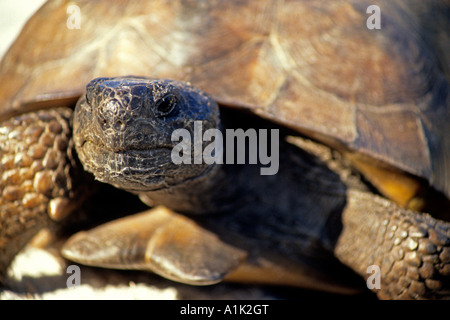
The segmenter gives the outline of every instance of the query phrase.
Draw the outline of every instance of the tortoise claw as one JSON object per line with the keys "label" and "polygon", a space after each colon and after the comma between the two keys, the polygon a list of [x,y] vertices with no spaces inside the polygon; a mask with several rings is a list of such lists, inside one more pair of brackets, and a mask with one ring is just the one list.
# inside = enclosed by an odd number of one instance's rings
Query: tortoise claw
{"label": "tortoise claw", "polygon": [[70,260],[92,266],[123,269],[149,270],[171,280],[194,285],[207,285],[219,282],[229,273],[239,266],[246,256],[244,251],[231,246],[223,242],[212,233],[200,227],[187,218],[162,207],[158,207],[139,214],[120,219],[98,227],[86,232],[77,233],[68,240],[62,250],[63,256]]}

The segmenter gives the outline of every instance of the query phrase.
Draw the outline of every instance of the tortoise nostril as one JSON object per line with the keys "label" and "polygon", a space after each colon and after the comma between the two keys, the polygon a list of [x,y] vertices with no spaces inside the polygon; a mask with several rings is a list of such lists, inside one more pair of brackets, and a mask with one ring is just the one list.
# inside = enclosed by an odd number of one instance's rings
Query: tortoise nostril
{"label": "tortoise nostril", "polygon": [[115,122],[114,129],[118,131],[123,131],[125,128],[125,123],[123,121],[119,120]]}
{"label": "tortoise nostril", "polygon": [[98,122],[103,130],[107,129],[108,127],[108,122],[105,118],[101,117],[98,120]]}

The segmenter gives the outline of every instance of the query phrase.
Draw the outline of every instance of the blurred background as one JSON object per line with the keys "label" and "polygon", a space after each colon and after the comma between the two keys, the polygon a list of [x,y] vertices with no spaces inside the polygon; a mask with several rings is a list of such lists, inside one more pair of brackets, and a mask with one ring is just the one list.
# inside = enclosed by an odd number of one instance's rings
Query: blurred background
{"label": "blurred background", "polygon": [[22,27],[28,19],[46,0],[0,0],[0,59],[1,59],[19,33]]}

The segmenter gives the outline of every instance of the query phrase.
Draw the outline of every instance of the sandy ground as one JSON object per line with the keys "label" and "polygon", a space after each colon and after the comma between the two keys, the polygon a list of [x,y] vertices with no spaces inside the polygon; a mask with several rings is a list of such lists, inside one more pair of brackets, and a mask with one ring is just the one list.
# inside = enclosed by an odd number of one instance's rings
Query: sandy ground
{"label": "sandy ground", "polygon": [[282,299],[288,297],[282,288],[258,287],[233,284],[223,284],[205,287],[195,287],[176,283],[169,281],[150,273],[133,271],[119,271],[79,266],[81,284],[74,286],[68,287],[67,283],[71,283],[72,272],[68,271],[68,267],[71,263],[59,257],[59,255],[50,251],[32,247],[27,247],[14,261],[9,271],[9,276],[7,280],[7,288],[0,289],[0,299],[4,300],[15,299],[76,300],[82,299],[91,300],[109,299],[118,300],[167,300],[190,299],[200,300],[215,299]]}
{"label": "sandy ground", "polygon": [[19,33],[23,25],[28,19],[45,1],[43,0],[0,0],[0,57],[2,57]]}

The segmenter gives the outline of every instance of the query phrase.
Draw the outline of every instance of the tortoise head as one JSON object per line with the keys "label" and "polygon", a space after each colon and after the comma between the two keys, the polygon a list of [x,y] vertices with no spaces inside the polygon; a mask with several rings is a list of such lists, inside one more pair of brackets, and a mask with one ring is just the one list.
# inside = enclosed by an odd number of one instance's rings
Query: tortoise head
{"label": "tortoise head", "polygon": [[194,122],[200,120],[204,129],[219,128],[220,122],[217,104],[203,92],[184,83],[168,80],[155,80],[138,77],[120,77],[118,78],[98,78],[91,81],[86,87],[86,95],[80,98],[75,109],[74,122],[74,136],[75,146],[81,161],[86,170],[94,174],[98,180],[129,191],[152,191],[179,184],[200,176],[209,171],[213,165],[204,163],[198,164],[176,164],[172,159],[172,152],[176,143],[172,141],[172,135],[176,129],[186,129],[193,137],[194,131]]}

